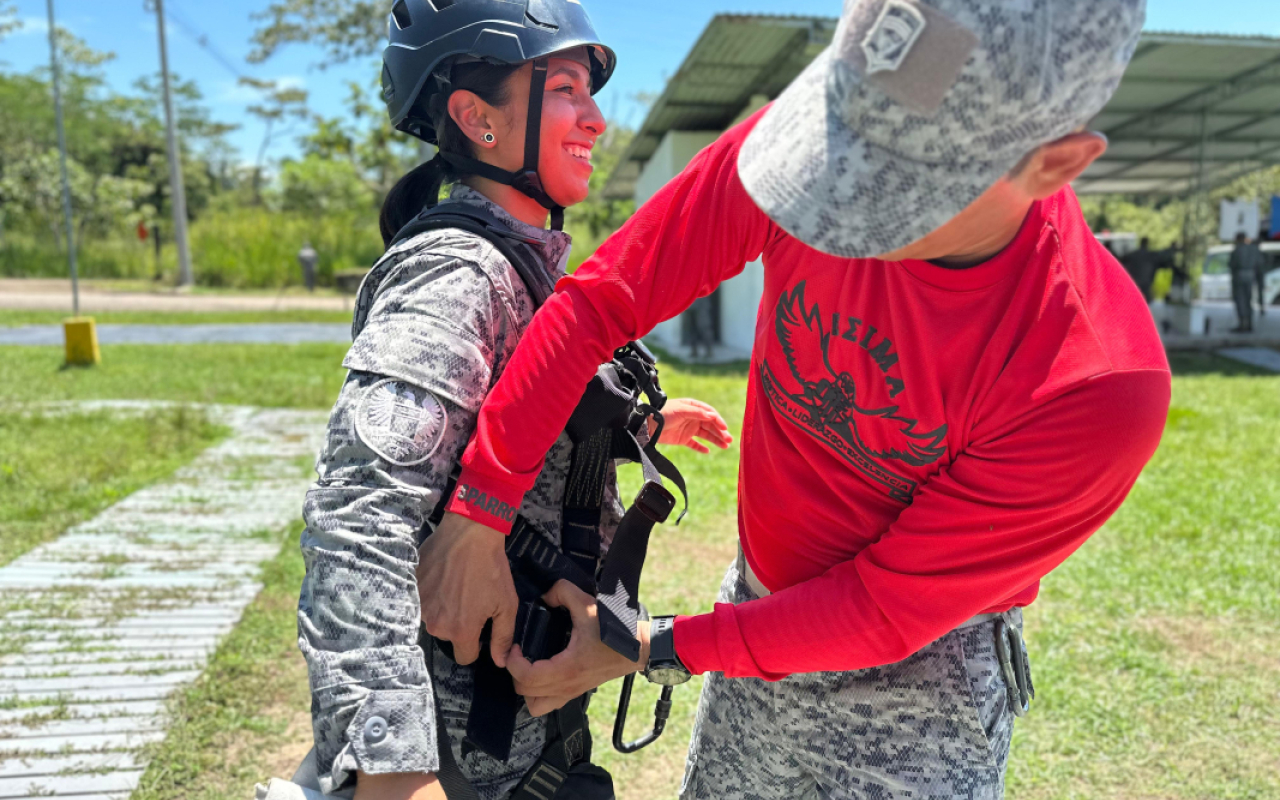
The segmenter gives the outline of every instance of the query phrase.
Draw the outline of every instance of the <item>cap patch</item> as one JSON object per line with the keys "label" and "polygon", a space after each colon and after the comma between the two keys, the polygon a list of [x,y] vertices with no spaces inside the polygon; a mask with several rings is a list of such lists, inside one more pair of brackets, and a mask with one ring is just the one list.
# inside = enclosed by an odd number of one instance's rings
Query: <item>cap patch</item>
{"label": "cap patch", "polygon": [[884,71],[894,71],[899,68],[925,29],[927,20],[916,8],[901,0],[887,0],[880,14],[862,42],[862,49],[866,57],[868,75]]}
{"label": "cap patch", "polygon": [[424,462],[433,455],[442,440],[447,420],[446,410],[432,393],[403,381],[387,379],[379,382],[367,391],[357,410],[356,431],[359,438],[381,458],[396,466],[413,466]]}
{"label": "cap patch", "polygon": [[980,42],[975,33],[935,8],[905,0],[885,0],[875,17],[875,2],[869,3],[864,16],[851,18],[843,31],[838,31],[833,47],[837,58],[865,77],[863,81],[852,80],[843,91],[847,93],[858,91],[860,82],[879,90],[914,113],[930,115],[937,111],[958,81],[962,71]]}

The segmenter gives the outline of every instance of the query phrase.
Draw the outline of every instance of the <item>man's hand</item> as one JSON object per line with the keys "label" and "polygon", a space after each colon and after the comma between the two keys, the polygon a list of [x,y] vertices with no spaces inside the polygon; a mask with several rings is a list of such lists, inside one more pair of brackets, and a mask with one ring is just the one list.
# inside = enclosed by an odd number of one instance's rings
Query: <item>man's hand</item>
{"label": "man's hand", "polygon": [[413,773],[407,774],[387,774],[369,775],[358,773],[354,800],[447,800],[446,795],[437,778],[432,774]]}
{"label": "man's hand", "polygon": [[505,550],[505,536],[492,528],[448,512],[434,533],[428,537],[420,549],[417,576],[424,625],[432,637],[453,643],[455,662],[467,666],[479,657],[481,633],[487,621],[493,619],[490,648],[494,663],[505,668],[513,638],[518,602]]}
{"label": "man's hand", "polygon": [[[723,418],[712,406],[692,398],[669,399],[661,412],[665,423],[658,444],[683,446],[704,454],[710,450],[696,439],[702,439],[722,449],[728,448],[733,439]],[[650,431],[651,437],[657,424],[651,422]]]}
{"label": "man's hand", "polygon": [[565,650],[551,658],[533,663],[524,658],[518,645],[513,647],[507,666],[514,680],[516,692],[524,696],[532,716],[541,716],[558,709],[570,700],[613,679],[635,672],[647,663],[649,650],[649,623],[643,620],[639,625],[641,652],[639,662],[630,661],[601,642],[596,600],[569,582],[561,579],[542,597],[549,606],[566,608],[572,617],[573,627],[570,643]]}

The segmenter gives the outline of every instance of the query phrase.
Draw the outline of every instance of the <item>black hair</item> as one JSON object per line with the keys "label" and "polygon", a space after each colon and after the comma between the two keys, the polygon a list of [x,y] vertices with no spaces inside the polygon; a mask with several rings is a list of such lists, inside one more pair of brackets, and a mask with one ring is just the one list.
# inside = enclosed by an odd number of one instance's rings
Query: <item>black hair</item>
{"label": "black hair", "polygon": [[[473,145],[448,112],[448,97],[455,91],[464,90],[472,92],[491,106],[502,107],[510,102],[509,79],[523,66],[482,62],[472,62],[454,66],[448,91],[432,93],[425,115],[416,107],[415,111],[431,120],[436,131],[439,151],[470,158],[477,158]],[[469,177],[438,156],[416,167],[399,180],[389,192],[382,206],[379,223],[384,245],[388,247],[398,232],[425,208],[436,204],[443,185]]]}

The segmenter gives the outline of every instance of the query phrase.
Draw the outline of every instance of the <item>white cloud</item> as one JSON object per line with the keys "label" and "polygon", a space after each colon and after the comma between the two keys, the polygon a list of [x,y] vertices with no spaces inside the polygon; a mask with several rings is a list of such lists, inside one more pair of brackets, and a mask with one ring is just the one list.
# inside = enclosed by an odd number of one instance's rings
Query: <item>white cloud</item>
{"label": "white cloud", "polygon": [[[21,27],[9,34],[15,36],[38,35],[47,36],[48,30],[48,25],[47,18],[36,16],[29,16],[20,19]],[[66,27],[64,22],[62,27]]]}
{"label": "white cloud", "polygon": [[[218,82],[218,90],[213,100],[218,103],[242,105],[262,101],[263,93],[258,90],[248,86],[240,85],[237,81],[227,80]],[[275,81],[280,88],[299,89],[306,89],[306,81],[303,76],[288,75],[268,79]]]}

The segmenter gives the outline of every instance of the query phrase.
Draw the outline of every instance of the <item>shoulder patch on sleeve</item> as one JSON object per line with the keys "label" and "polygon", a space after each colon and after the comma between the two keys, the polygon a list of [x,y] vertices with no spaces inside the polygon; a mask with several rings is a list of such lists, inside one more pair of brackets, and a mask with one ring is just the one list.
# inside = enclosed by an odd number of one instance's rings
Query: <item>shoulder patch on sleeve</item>
{"label": "shoulder patch on sleeve", "polygon": [[386,378],[369,388],[360,402],[356,415],[356,431],[361,441],[387,462],[399,466],[413,466],[422,463],[432,456],[441,442],[447,422],[447,413],[440,401],[429,391],[400,380]]}

